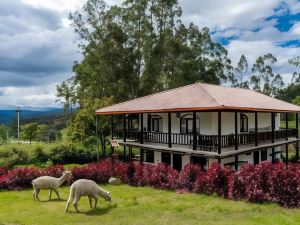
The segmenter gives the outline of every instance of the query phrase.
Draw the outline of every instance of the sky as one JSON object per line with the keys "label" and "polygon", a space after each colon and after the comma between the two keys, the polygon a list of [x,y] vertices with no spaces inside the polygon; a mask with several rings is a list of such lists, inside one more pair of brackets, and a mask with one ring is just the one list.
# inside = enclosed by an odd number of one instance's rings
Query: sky
{"label": "sky", "polygon": [[[74,61],[80,61],[82,57],[77,47],[77,36],[69,25],[68,14],[80,8],[85,1],[82,0],[0,0],[0,108],[13,108],[18,105],[37,107],[58,107],[60,102],[56,102],[56,85],[72,76],[72,66]],[[278,60],[274,68],[275,72],[281,74],[286,84],[290,81],[292,72],[296,70],[288,64],[288,59],[300,55],[300,1],[296,0],[225,0],[178,0],[184,12],[182,20],[186,24],[192,22],[200,27],[209,27],[214,41],[219,42],[227,49],[234,66],[243,53],[247,58],[250,67],[257,57],[271,52]],[[117,4],[122,0],[107,0],[108,5]]]}

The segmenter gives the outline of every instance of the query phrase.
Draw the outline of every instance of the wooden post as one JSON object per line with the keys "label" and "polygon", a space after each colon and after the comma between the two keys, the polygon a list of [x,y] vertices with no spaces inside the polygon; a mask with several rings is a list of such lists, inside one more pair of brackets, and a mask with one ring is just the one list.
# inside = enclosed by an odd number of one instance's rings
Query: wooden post
{"label": "wooden post", "polygon": [[[238,136],[238,113],[236,112],[234,113],[235,117],[235,150],[238,150],[238,143],[239,145]],[[238,155],[235,155],[235,169],[237,172],[238,168]]]}
{"label": "wooden post", "polygon": [[[272,137],[272,143],[276,142],[275,141],[275,113],[272,112],[271,115],[271,121]],[[275,161],[275,149],[273,145],[272,147],[272,163],[276,162]]]}
{"label": "wooden post", "polygon": [[[111,115],[111,140],[115,139],[114,138],[114,132],[113,119],[113,115]],[[111,144],[111,154],[115,153],[114,152],[114,148]]]}
{"label": "wooden post", "polygon": [[123,141],[126,142],[126,114],[123,114]]}
{"label": "wooden post", "polygon": [[168,112],[168,147],[171,148],[172,146],[172,140],[171,137],[172,139],[171,134],[171,121],[172,123],[171,118],[171,112]]}
{"label": "wooden post", "polygon": [[144,149],[140,148],[140,163],[143,163],[144,161]]}
{"label": "wooden post", "polygon": [[286,145],[286,161],[285,159],[286,165],[286,170],[288,167],[288,142]]}
{"label": "wooden post", "polygon": [[259,113],[255,112],[255,146],[258,146],[258,114]]}
{"label": "wooden post", "polygon": [[221,139],[222,138],[221,136],[221,132],[222,126],[221,128],[222,122],[222,116],[221,111],[218,111],[218,154],[221,154],[221,150],[222,146]]}
{"label": "wooden post", "polygon": [[123,149],[123,160],[126,161],[126,146],[124,144]]}
{"label": "wooden post", "polygon": [[[296,115],[296,138],[299,139],[299,116],[297,112]],[[299,160],[299,143],[297,140],[296,145],[296,160]]]}
{"label": "wooden post", "polygon": [[98,117],[96,114],[96,122],[95,126],[96,130],[96,149],[97,147],[96,152],[96,158],[98,163],[99,159],[99,140],[98,125]]}
{"label": "wooden post", "polygon": [[140,116],[141,123],[140,138],[140,144],[143,144],[144,140],[144,135],[143,134],[144,130],[143,119],[144,121],[143,117],[143,113],[141,113]]}
{"label": "wooden post", "polygon": [[286,142],[288,139],[288,113],[285,113],[285,117],[286,129]]}
{"label": "wooden post", "polygon": [[193,150],[196,150],[197,144],[197,139],[196,124],[196,111],[193,111],[193,124],[192,128],[193,134]]}

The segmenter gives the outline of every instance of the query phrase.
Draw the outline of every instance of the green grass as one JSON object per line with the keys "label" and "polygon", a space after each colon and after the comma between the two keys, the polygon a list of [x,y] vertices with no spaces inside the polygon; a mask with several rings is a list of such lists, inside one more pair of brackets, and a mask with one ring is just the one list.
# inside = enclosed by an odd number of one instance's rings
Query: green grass
{"label": "green grass", "polygon": [[[273,204],[254,204],[238,201],[225,200],[216,196],[209,196],[194,194],[177,194],[173,192],[140,187],[131,187],[126,185],[116,186],[111,186],[107,185],[103,187],[111,192],[113,198],[111,203],[105,201],[101,199],[96,209],[90,209],[88,205],[88,199],[84,196],[79,203],[79,208],[82,213],[74,213],[73,205],[70,209],[70,213],[64,213],[65,201],[47,200],[47,191],[42,191],[40,195],[42,202],[34,202],[32,199],[32,190],[27,190],[19,192],[7,191],[0,192],[0,224],[21,224],[30,225],[34,224],[53,225],[83,224],[87,225],[92,224],[109,224],[113,225],[118,224],[142,225],[173,224],[200,224],[223,225],[232,224],[236,225],[269,224],[300,224],[300,209],[285,209]],[[64,187],[60,189],[61,196],[66,200],[68,195],[68,187]]]}

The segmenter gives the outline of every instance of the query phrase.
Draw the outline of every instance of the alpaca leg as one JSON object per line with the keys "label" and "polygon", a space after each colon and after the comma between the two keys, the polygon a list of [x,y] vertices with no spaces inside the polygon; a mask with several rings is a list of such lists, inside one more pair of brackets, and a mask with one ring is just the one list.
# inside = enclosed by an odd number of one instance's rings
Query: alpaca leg
{"label": "alpaca leg", "polygon": [[73,198],[72,193],[70,193],[69,198],[66,204],[66,207],[65,212],[67,212],[70,204],[73,200],[74,196]]}
{"label": "alpaca leg", "polygon": [[33,191],[33,199],[35,202],[35,188]]}
{"label": "alpaca leg", "polygon": [[94,200],[95,198],[95,203],[94,208],[98,207],[97,206],[98,198],[99,198],[98,195],[93,195]]}
{"label": "alpaca leg", "polygon": [[92,206],[92,196],[89,195],[88,197],[90,206],[90,208],[94,208]]}
{"label": "alpaca leg", "polygon": [[59,200],[60,199],[61,199],[57,190],[55,189],[52,190],[56,193],[56,194]]}
{"label": "alpaca leg", "polygon": [[49,192],[49,200],[51,200],[52,193],[52,189],[50,189]]}
{"label": "alpaca leg", "polygon": [[36,189],[35,192],[35,196],[38,201],[40,201],[39,196],[38,197],[40,190],[41,189]]}
{"label": "alpaca leg", "polygon": [[77,213],[78,211],[79,213],[78,207],[78,203],[81,197],[81,196],[75,194],[75,196],[74,200],[73,205]]}

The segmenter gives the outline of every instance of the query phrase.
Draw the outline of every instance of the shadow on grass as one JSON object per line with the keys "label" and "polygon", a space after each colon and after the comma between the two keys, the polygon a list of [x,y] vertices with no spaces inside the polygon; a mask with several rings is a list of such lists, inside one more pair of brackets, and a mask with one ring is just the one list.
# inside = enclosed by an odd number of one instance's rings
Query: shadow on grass
{"label": "shadow on grass", "polygon": [[44,203],[49,202],[65,202],[68,200],[64,199],[60,199],[56,198],[58,199],[54,199],[48,200],[50,199],[44,200],[37,201],[40,202]]}
{"label": "shadow on grass", "polygon": [[[106,207],[101,208],[99,207],[88,210],[90,211],[84,212],[78,212],[80,214],[84,214],[88,216],[92,216],[103,215],[107,213],[112,209],[117,208],[117,203],[113,203],[115,204],[110,204],[106,205]],[[72,213],[76,214],[78,213],[74,211],[69,211],[67,212],[72,214]],[[79,209],[80,211],[80,208]]]}

